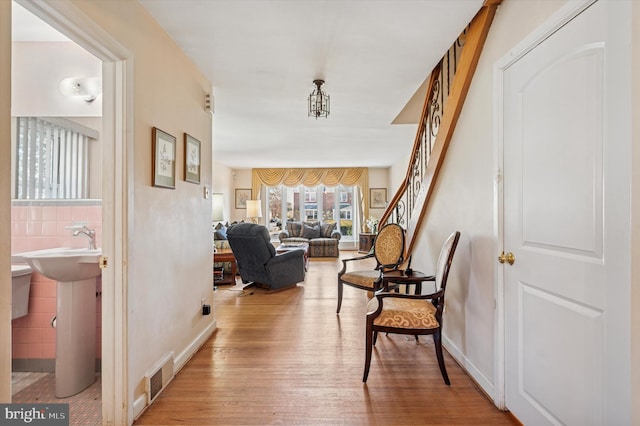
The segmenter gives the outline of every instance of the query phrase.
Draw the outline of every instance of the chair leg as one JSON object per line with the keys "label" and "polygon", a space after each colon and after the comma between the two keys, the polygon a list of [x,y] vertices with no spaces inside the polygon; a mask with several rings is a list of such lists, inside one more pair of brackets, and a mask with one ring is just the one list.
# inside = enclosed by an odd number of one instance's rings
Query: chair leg
{"label": "chair leg", "polygon": [[338,282],[338,294],[337,299],[338,297],[337,304],[337,313],[339,314],[341,307],[342,300],[343,296],[343,285],[341,281],[339,279]]}
{"label": "chair leg", "polygon": [[435,346],[436,354],[440,370],[443,378],[446,385],[450,385],[450,383],[446,369],[444,361],[441,340],[441,334],[439,330],[437,333],[433,334],[434,346]]}
{"label": "chair leg", "polygon": [[375,335],[377,335],[377,331],[375,334],[372,330],[372,324],[367,320],[366,332],[365,365],[363,378],[363,382],[366,383],[368,377],[370,366],[372,354],[372,350],[375,340]]}
{"label": "chair leg", "polygon": [[[374,347],[377,341],[378,333],[379,332],[375,331],[373,333],[373,343]],[[387,334],[388,336],[388,333]]]}

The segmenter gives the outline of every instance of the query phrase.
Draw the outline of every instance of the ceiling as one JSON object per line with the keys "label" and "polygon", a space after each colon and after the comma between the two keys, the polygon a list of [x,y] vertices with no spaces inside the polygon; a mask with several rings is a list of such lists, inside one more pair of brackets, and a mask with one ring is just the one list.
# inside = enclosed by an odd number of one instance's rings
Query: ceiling
{"label": "ceiling", "polygon": [[[482,0],[140,0],[142,4],[212,82],[214,103],[213,128],[214,160],[233,168],[272,167],[347,167],[351,166],[388,167],[405,154],[413,142],[424,93],[423,84],[429,72],[483,4]],[[313,79],[325,79],[323,88],[331,98],[330,117],[317,119],[307,116],[307,98],[314,88]]]}

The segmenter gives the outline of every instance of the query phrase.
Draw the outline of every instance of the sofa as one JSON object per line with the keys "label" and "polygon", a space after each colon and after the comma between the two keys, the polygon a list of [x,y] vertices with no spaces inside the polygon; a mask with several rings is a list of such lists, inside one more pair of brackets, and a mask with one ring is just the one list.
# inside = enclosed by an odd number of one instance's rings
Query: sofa
{"label": "sofa", "polygon": [[339,241],[341,237],[340,233],[336,228],[337,224],[335,223],[313,221],[313,222],[304,221],[302,222],[287,222],[285,229],[280,232],[279,237],[281,244],[305,242],[309,244],[308,257],[339,257]]}

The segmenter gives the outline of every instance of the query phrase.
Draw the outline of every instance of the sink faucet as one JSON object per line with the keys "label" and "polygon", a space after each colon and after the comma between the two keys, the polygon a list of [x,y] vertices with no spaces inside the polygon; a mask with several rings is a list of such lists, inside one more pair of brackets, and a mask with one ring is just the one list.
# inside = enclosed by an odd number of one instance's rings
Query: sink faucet
{"label": "sink faucet", "polygon": [[89,239],[89,244],[88,248],[92,250],[93,250],[97,249],[95,239],[95,230],[91,229],[90,229],[85,225],[83,225],[81,229],[77,229],[73,232],[73,236],[83,235],[87,238]]}

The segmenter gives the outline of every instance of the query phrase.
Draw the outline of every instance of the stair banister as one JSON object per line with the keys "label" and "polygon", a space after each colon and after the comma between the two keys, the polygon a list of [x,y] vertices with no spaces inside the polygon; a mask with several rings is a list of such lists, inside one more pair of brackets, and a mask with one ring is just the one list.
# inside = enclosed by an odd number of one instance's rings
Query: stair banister
{"label": "stair banister", "polygon": [[[478,61],[497,8],[502,0],[486,0],[466,30],[454,43],[451,48],[430,74],[426,97],[418,127],[406,176],[382,216],[380,222],[394,221],[405,227],[407,232],[407,255],[411,253],[427,207],[431,199],[437,178],[441,168],[458,119],[472,80]],[[438,90],[448,90],[448,96],[442,96],[442,116],[436,115],[437,122],[430,122],[429,117],[438,112],[437,98],[434,104],[434,96],[438,96]],[[431,144],[431,140],[426,133],[436,125],[435,143]],[[444,79],[449,77],[451,59],[453,59],[454,77],[452,81]],[[457,61],[456,46],[464,45]],[[447,75],[441,72],[445,64],[445,58],[447,65]],[[453,58],[447,57],[453,49]],[[448,87],[438,87],[446,82]]]}

